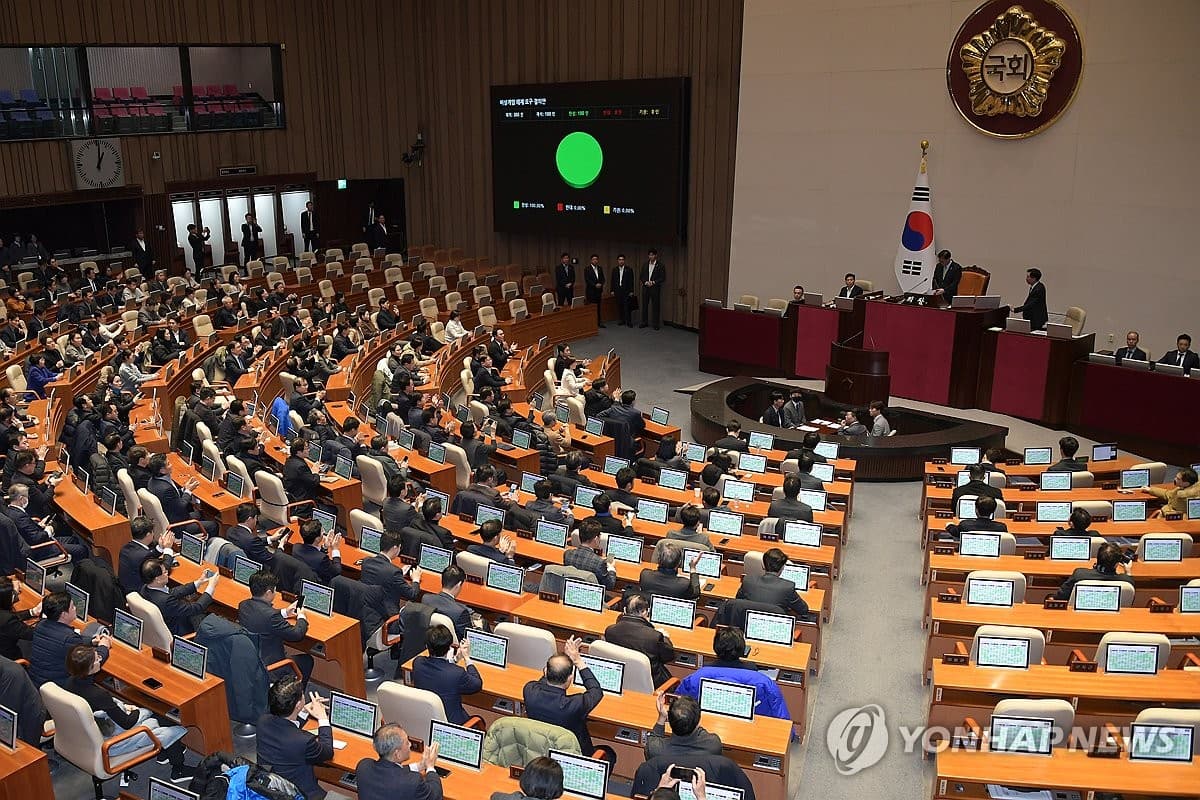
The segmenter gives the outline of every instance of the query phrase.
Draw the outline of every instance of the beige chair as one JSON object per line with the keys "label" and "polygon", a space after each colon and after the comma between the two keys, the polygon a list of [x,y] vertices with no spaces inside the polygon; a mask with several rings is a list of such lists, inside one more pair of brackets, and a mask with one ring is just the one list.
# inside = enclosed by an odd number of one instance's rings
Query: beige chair
{"label": "beige chair", "polygon": [[978,659],[979,643],[982,637],[996,637],[1012,639],[1024,639],[1029,643],[1028,658],[1031,665],[1040,664],[1044,657],[1046,638],[1042,631],[1034,628],[988,624],[979,626],[973,637],[969,653],[970,663],[976,663]]}
{"label": "beige chair", "polygon": [[1088,471],[1071,472],[1071,489],[1082,488],[1091,488],[1094,484],[1094,474]]}
{"label": "beige chair", "polygon": [[386,298],[385,288],[376,287],[368,290],[367,296],[369,308],[373,310],[379,310],[382,301]]}
{"label": "beige chair", "polygon": [[1155,670],[1160,671],[1166,667],[1171,650],[1171,643],[1167,636],[1157,633],[1141,633],[1114,631],[1103,634],[1099,643],[1096,654],[1097,669],[1102,672],[1107,672],[1109,649],[1111,645],[1133,645],[1154,646],[1157,650]]}
{"label": "beige chair", "polygon": [[273,270],[283,272],[288,270],[290,266],[289,260],[286,256],[276,255],[269,260]]}
{"label": "beige chair", "polygon": [[311,266],[315,265],[317,261],[317,257],[315,253],[311,251],[303,251],[299,257],[299,265],[312,267]]}
{"label": "beige chair", "polygon": [[625,665],[623,687],[625,691],[653,694],[656,688],[653,679],[649,659],[644,653],[607,642],[600,638],[589,645],[588,654],[620,662]]}
{"label": "beige chair", "polygon": [[1026,595],[1027,585],[1027,580],[1025,575],[1019,572],[999,570],[975,570],[968,573],[964,585],[964,598],[968,602],[971,595],[971,585],[974,581],[989,580],[1006,580],[1013,582],[1013,603],[1022,603]]}
{"label": "beige chair", "polygon": [[435,275],[429,278],[428,287],[430,294],[444,294],[448,289],[445,277],[440,275]]}
{"label": "beige chair", "polygon": [[8,386],[18,393],[29,395],[24,399],[32,399],[36,396],[29,390],[25,374],[20,364],[12,364],[5,368],[5,373],[8,382]]}
{"label": "beige chair", "polygon": [[436,321],[431,324],[430,329],[430,335],[443,345],[447,343],[447,338],[445,330],[445,325],[440,321]]}
{"label": "beige chair", "polygon": [[766,304],[766,308],[775,310],[786,311],[788,305],[788,301],[776,298],[770,298]]}
{"label": "beige chair", "polygon": [[[221,482],[227,470],[222,456],[214,440],[202,441],[202,454],[213,460],[215,466],[214,473],[214,482]],[[250,490],[253,491],[253,486],[249,485]]]}
{"label": "beige chair", "polygon": [[364,242],[353,243],[351,249],[351,254],[361,256],[370,256],[370,248],[368,243]]}
{"label": "beige chair", "polygon": [[1070,606],[1074,609],[1076,596],[1080,587],[1109,587],[1116,585],[1120,587],[1119,604],[1120,609],[1131,607],[1135,599],[1136,591],[1133,585],[1123,581],[1091,580],[1080,580],[1073,586],[1069,599]]}
{"label": "beige chair", "polygon": [[[1142,725],[1193,727],[1192,748],[1193,757],[1200,755],[1200,709],[1188,708],[1177,708],[1151,707],[1138,712],[1133,723]],[[1162,770],[1167,770],[1170,765],[1164,765]]]}
{"label": "beige chair", "polygon": [[488,409],[486,405],[476,400],[469,400],[468,405],[471,420],[477,427],[481,425],[488,416]]}
{"label": "beige chair", "polygon": [[[55,729],[54,748],[58,754],[92,777],[96,799],[102,800],[104,793],[103,783],[154,757],[163,750],[161,743],[148,727],[139,725],[121,734],[105,739],[89,704],[80,696],[49,682],[40,687],[42,702],[53,721]],[[146,746],[119,756],[110,756],[111,750],[115,745],[145,733],[150,741]]]}
{"label": "beige chair", "polygon": [[[762,559],[762,553],[755,551],[749,551],[744,555],[743,566],[743,575],[746,577],[761,577],[765,572]],[[773,533],[776,520],[772,519],[765,519],[759,522],[759,531],[763,531],[763,523],[770,522],[770,533]]]}
{"label": "beige chair", "polygon": [[400,253],[387,253],[384,258],[384,262],[390,265],[399,266],[403,266],[406,262],[406,258],[404,254]]}
{"label": "beige chair", "polygon": [[503,300],[511,300],[519,296],[520,292],[520,287],[517,281],[506,281],[501,284],[501,294]]}
{"label": "beige chair", "polygon": [[1113,511],[1112,502],[1100,500],[1087,500],[1085,501],[1072,501],[1072,509],[1083,509],[1087,511],[1094,517],[1105,517],[1111,519]]}
{"label": "beige chair", "polygon": [[387,724],[398,724],[410,735],[424,740],[428,738],[432,721],[447,722],[444,705],[440,697],[433,692],[408,686],[398,681],[387,680],[379,685],[376,699],[383,722]]}
{"label": "beige chair", "polygon": [[393,285],[401,282],[405,279],[401,268],[397,266],[388,266],[384,272],[386,284]]}
{"label": "beige chair", "polygon": [[369,288],[369,279],[364,273],[357,273],[351,276],[351,282],[350,289],[351,293],[366,292]]}
{"label": "beige chair", "polygon": [[264,266],[260,263],[253,266],[248,269],[248,278],[254,279],[263,277],[264,271]]}
{"label": "beige chair", "polygon": [[510,315],[513,320],[518,320],[523,319],[528,316],[528,310],[526,300],[520,297],[509,300],[509,307]]}
{"label": "beige chair", "polygon": [[1073,306],[1068,308],[1065,317],[1065,322],[1071,326],[1073,335],[1077,336],[1081,334],[1084,328],[1086,317],[1086,311],[1082,308]]}
{"label": "beige chair", "polygon": [[127,333],[132,334],[136,331],[138,324],[138,316],[139,312],[136,310],[122,311],[121,318]]}
{"label": "beige chair", "polygon": [[557,307],[554,294],[551,292],[544,292],[541,296],[541,314],[545,315],[554,311],[558,308]]}
{"label": "beige chair", "polygon": [[436,275],[436,265],[431,261],[426,260],[419,263],[418,270],[423,277],[430,278]]}
{"label": "beige chair", "polygon": [[759,297],[755,295],[743,294],[738,302],[743,305],[747,305],[756,311],[759,307]]}
{"label": "beige chair", "polygon": [[459,640],[454,625],[450,618],[444,614],[435,612],[430,616],[430,627],[439,625],[443,627],[451,633],[453,644],[457,647]]}
{"label": "beige chair", "polygon": [[483,325],[490,332],[498,323],[494,308],[490,305],[482,305],[477,312],[478,320],[479,324]]}
{"label": "beige chair", "polygon": [[468,575],[474,576],[482,579],[486,579],[487,572],[490,559],[463,550],[458,552],[455,557],[456,564]]}
{"label": "beige chair", "polygon": [[364,499],[369,502],[382,507],[387,499],[387,484],[386,475],[381,463],[369,455],[359,455],[356,459]]}
{"label": "beige chair", "polygon": [[326,262],[334,261],[339,262],[345,260],[345,256],[343,252],[340,248],[332,248],[326,250],[325,254]]}
{"label": "beige chair", "polygon": [[[245,465],[240,458],[229,454],[225,459],[226,466],[229,471],[241,476],[246,487],[254,487],[256,484]],[[258,474],[264,474],[261,470]]]}
{"label": "beige chair", "polygon": [[23,272],[18,274],[18,284],[20,289],[23,293],[28,291],[29,286],[36,282],[35,276],[33,272]]}
{"label": "beige chair", "polygon": [[384,530],[383,524],[379,517],[369,513],[361,509],[351,509],[349,513],[349,519],[353,536],[356,541],[361,540],[361,532],[364,527],[370,527],[380,531]]}
{"label": "beige chair", "polygon": [[995,470],[987,472],[987,483],[994,488],[1003,489],[1007,487],[1007,479],[1006,474]]}
{"label": "beige chair", "polygon": [[427,297],[419,300],[419,310],[422,316],[431,322],[438,320],[439,312],[437,302],[435,298]]}
{"label": "beige chair", "polygon": [[355,268],[356,272],[367,273],[373,271],[375,267],[373,259],[365,255],[358,257],[355,261]]}
{"label": "beige chair", "polygon": [[167,279],[167,286],[169,290],[173,291],[180,286],[186,285],[186,281],[184,278],[177,276],[172,276]]}
{"label": "beige chair", "polygon": [[211,317],[207,314],[199,314],[193,317],[192,323],[194,330],[198,339],[206,338],[215,332],[212,324]]}
{"label": "beige chair", "polygon": [[493,299],[490,286],[484,285],[480,286],[475,286],[472,291],[472,294],[475,305],[480,306],[486,304],[491,303]]}
{"label": "beige chair", "polygon": [[552,633],[542,628],[510,622],[502,622],[495,626],[494,633],[509,639],[507,654],[508,663],[539,670],[543,668],[549,658],[558,652],[557,644]]}
{"label": "beige chair", "polygon": [[[237,265],[227,265],[220,268],[220,273],[223,281],[227,283],[230,281],[232,275],[237,274],[238,270]],[[257,267],[261,268],[265,266],[262,261],[257,259],[247,262],[247,270]]]}
{"label": "beige chair", "polygon": [[290,524],[290,517],[294,509],[301,506],[312,506],[312,501],[300,501],[292,504],[287,496],[280,478],[265,471],[258,471],[257,476],[257,487],[259,492],[258,507],[262,516],[279,526],[284,526]]}
{"label": "beige chair", "polygon": [[1157,485],[1165,482],[1167,465],[1163,462],[1159,461],[1134,464],[1130,469],[1147,469],[1149,472],[1149,481],[1151,485]]}
{"label": "beige chair", "polygon": [[327,263],[326,264],[326,271],[325,273],[326,277],[331,279],[341,277],[345,274],[341,262]]}
{"label": "beige chair", "polygon": [[402,302],[410,301],[415,298],[415,292],[411,282],[401,281],[395,285],[395,292],[398,300]]}
{"label": "beige chair", "polygon": [[1193,538],[1191,534],[1181,533],[1146,533],[1141,536],[1137,545],[1137,561],[1146,563],[1145,551],[1148,543],[1159,542],[1178,542],[1182,558],[1187,558],[1191,556],[1193,545]]}
{"label": "beige chair", "polygon": [[127,603],[132,614],[142,621],[143,625],[142,634],[142,644],[169,652],[172,644],[173,637],[165,622],[160,609],[137,592],[129,592],[126,596]]}
{"label": "beige chair", "polygon": [[1054,745],[1065,744],[1072,728],[1075,715],[1074,708],[1069,701],[1060,699],[1007,698],[998,702],[994,708],[991,716],[1014,717],[1042,719],[1052,719],[1054,731],[1052,741]]}
{"label": "beige chair", "polygon": [[190,520],[173,524],[168,521],[158,499],[146,489],[138,489],[137,493],[143,513],[153,524],[156,537],[163,535],[169,531],[174,531],[197,523]]}
{"label": "beige chair", "polygon": [[323,279],[318,283],[320,295],[321,295],[322,299],[331,300],[336,296],[336,291],[331,280],[327,279]]}
{"label": "beige chair", "polygon": [[458,310],[460,306],[463,302],[461,293],[457,291],[450,291],[444,295],[443,301],[445,309],[448,312]]}
{"label": "beige chair", "polygon": [[464,392],[468,395],[475,395],[475,388],[472,374],[469,369],[465,368],[460,371],[460,379]]}
{"label": "beige chair", "polygon": [[284,283],[283,273],[278,271],[272,271],[268,273],[266,280],[268,286],[272,291],[276,285],[280,283]]}
{"label": "beige chair", "polygon": [[124,467],[117,471],[117,478],[125,499],[126,515],[131,519],[141,513],[141,502],[129,473]]}
{"label": "beige chair", "polygon": [[295,271],[297,283],[302,284],[307,284],[311,283],[313,275],[312,274],[311,268],[304,266],[297,268]]}
{"label": "beige chair", "polygon": [[470,484],[472,471],[465,452],[461,447],[448,443],[445,444],[446,458],[446,462],[454,465],[456,469],[456,482],[459,490],[465,490]]}
{"label": "beige chair", "polygon": [[856,279],[856,285],[862,288],[865,293],[869,293],[873,291],[873,281],[859,278],[860,279]]}

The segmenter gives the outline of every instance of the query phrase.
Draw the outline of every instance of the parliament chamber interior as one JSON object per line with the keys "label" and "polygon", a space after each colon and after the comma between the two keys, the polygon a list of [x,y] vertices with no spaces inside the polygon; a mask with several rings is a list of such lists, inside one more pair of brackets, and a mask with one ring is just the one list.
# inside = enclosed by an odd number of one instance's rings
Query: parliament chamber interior
{"label": "parliament chamber interior", "polygon": [[1191,346],[1200,272],[1189,268],[1200,178],[1190,45],[1200,33],[1200,5],[1089,0],[652,0],[211,1],[187,6],[139,0],[14,0],[0,17],[0,798],[477,800],[783,800],[840,797],[1084,800],[1200,797],[1200,433],[1186,419],[1200,404],[1200,358]]}

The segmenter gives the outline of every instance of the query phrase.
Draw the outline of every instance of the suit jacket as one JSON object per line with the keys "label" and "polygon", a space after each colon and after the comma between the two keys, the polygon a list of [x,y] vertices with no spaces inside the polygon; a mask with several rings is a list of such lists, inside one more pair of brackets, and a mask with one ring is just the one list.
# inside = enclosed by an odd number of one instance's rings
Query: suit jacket
{"label": "suit jacket", "polygon": [[394,565],[386,556],[379,554],[364,560],[361,569],[361,582],[383,588],[385,594],[384,607],[387,617],[399,613],[399,600],[416,600],[420,593],[419,586],[405,578],[402,570]]}
{"label": "suit jacket", "polygon": [[465,637],[467,631],[471,624],[471,610],[446,593],[440,592],[436,593],[427,593],[424,597],[422,602],[431,607],[438,613],[444,614],[451,620],[455,627],[456,634],[460,640]]}
{"label": "suit jacket", "polygon": [[579,742],[581,752],[590,756],[594,750],[587,726],[587,716],[603,698],[604,692],[591,670],[585,667],[578,672],[584,687],[584,693],[568,695],[563,688],[552,685],[544,678],[525,684],[523,694],[526,716],[532,719],[560,726],[574,733]]}
{"label": "suit jacket", "polygon": [[784,405],[782,409],[782,427],[795,428],[807,422],[804,406],[802,401],[798,403],[788,400]]}
{"label": "suit jacket", "polygon": [[634,268],[627,264],[622,271],[619,267],[614,267],[611,274],[611,288],[613,293],[619,295],[633,293],[635,286]]}
{"label": "suit jacket", "polygon": [[18,716],[17,738],[36,748],[40,746],[46,712],[42,704],[40,696],[29,675],[23,667],[6,658],[0,657],[0,704],[16,712]]}
{"label": "suit jacket", "polygon": [[293,545],[291,555],[306,565],[316,573],[321,582],[327,584],[336,576],[341,574],[341,556],[332,558],[324,551],[312,545],[301,543]]}
{"label": "suit jacket", "polygon": [[632,405],[627,406],[622,403],[615,403],[599,415],[600,418],[608,418],[623,421],[629,425],[631,437],[635,440],[643,434],[645,427],[645,422],[639,410]]}
{"label": "suit jacket", "polygon": [[266,539],[258,535],[257,531],[253,531],[241,524],[230,527],[225,533],[224,538],[241,548],[246,553],[246,557],[261,564],[264,568],[269,570],[272,566],[274,561],[274,554],[267,545]]}
{"label": "suit jacket", "polygon": [[284,465],[282,480],[286,492],[291,502],[297,502],[303,500],[315,500],[319,493],[320,480],[317,474],[313,473],[306,460],[299,456],[289,456]]}
{"label": "suit jacket", "polygon": [[147,487],[148,491],[157,498],[168,521],[173,524],[191,519],[191,509],[190,496],[183,494],[171,480],[163,475],[158,475],[151,478]]}
{"label": "suit jacket", "polygon": [[1123,347],[1115,351],[1114,356],[1118,364],[1123,360],[1146,361],[1148,357],[1145,351],[1136,347],[1133,348]]}
{"label": "suit jacket", "polygon": [[943,274],[940,287],[935,277],[934,288],[941,288],[945,299],[949,301],[957,294],[959,285],[962,275],[962,269],[961,265],[952,260],[945,270]]}
{"label": "suit jacket", "polygon": [[306,210],[301,213],[301,229],[302,235],[307,236],[313,233],[314,229],[312,224],[314,215],[314,212]]}
{"label": "suit jacket", "polygon": [[139,573],[142,565],[147,559],[161,554],[155,547],[148,547],[137,541],[131,539],[122,546],[119,555],[118,579],[126,592],[139,592],[144,584]]}
{"label": "suit jacket", "polygon": [[812,508],[798,499],[792,500],[785,497],[771,501],[768,511],[769,517],[785,520],[798,520],[808,522],[813,522]]}
{"label": "suit jacket", "polygon": [[754,576],[744,575],[735,598],[770,604],[796,615],[807,614],[809,610],[807,604],[797,593],[797,587],[795,582],[770,573]]}
{"label": "suit jacket", "polygon": [[201,593],[196,601],[189,598],[196,593],[196,586],[193,582],[172,587],[164,591],[157,590],[144,586],[140,591],[141,596],[159,608],[165,623],[173,635],[181,636],[194,632],[193,617],[204,613],[211,604],[213,599],[211,595]]}
{"label": "suit jacket", "polygon": [[497,340],[492,340],[488,347],[488,353],[492,358],[494,367],[498,370],[503,370],[509,359],[508,347],[502,344]]}
{"label": "suit jacket", "polygon": [[1031,330],[1041,330],[1046,324],[1048,320],[1047,298],[1044,284],[1040,280],[1031,286],[1025,302],[1013,311],[1021,313],[1024,319],[1030,322]]}
{"label": "suit jacket", "polygon": [[1086,459],[1074,458],[1063,458],[1048,467],[1046,471],[1055,472],[1065,471],[1074,472],[1088,471],[1088,464]]}
{"label": "suit jacket", "polygon": [[950,524],[946,526],[946,531],[956,540],[960,539],[962,532],[1004,532],[1008,531],[1006,523],[986,518],[969,518],[961,520],[958,524]]}
{"label": "suit jacket", "polygon": [[251,597],[241,602],[238,607],[238,621],[257,642],[261,659],[265,665],[269,665],[285,658],[284,642],[297,642],[303,639],[308,629],[308,620],[297,618],[294,625],[283,618],[279,610],[264,601]]}
{"label": "suit jacket", "polygon": [[[2,511],[14,525],[21,538],[28,546],[32,547],[47,543],[50,538],[45,529],[36,523],[25,509],[20,509],[13,506],[5,506]],[[21,564],[25,563],[22,559]]]}
{"label": "suit jacket", "polygon": [[1062,600],[1069,600],[1075,585],[1081,581],[1090,580],[1122,582],[1134,585],[1134,578],[1127,574],[1115,574],[1102,572],[1092,567],[1082,567],[1074,570],[1072,574],[1066,579],[1056,594],[1056,598]]}
{"label": "suit jacket", "polygon": [[320,788],[312,766],[327,761],[333,757],[334,751],[332,729],[329,725],[321,726],[315,735],[302,730],[287,718],[266,714],[259,718],[256,729],[257,737],[257,760],[259,764],[268,766],[277,774],[291,781],[304,795],[308,800],[325,797],[326,791]]}
{"label": "suit jacket", "polygon": [[256,223],[243,223],[241,227],[242,235],[241,243],[243,248],[251,247],[255,243],[261,240],[262,227]]}
{"label": "suit jacket", "polygon": [[236,356],[232,353],[228,353],[225,359],[224,368],[227,381],[231,386],[235,384],[239,378],[247,372],[247,366],[244,358]]}
{"label": "suit jacket", "polygon": [[356,767],[357,780],[356,785],[359,800],[392,800],[397,797],[415,800],[443,800],[443,791],[440,777],[435,769],[429,769],[423,777],[408,766],[381,759],[363,758]]}
{"label": "suit jacket", "polygon": [[555,287],[562,290],[567,290],[567,284],[574,284],[576,281],[576,270],[574,264],[567,264],[565,265],[560,262],[554,268]]}
{"label": "suit jacket", "polygon": [[[650,265],[648,261],[642,265],[639,275],[639,279],[643,290],[646,291],[660,294],[667,278],[665,265],[661,259],[655,262],[653,275],[650,274]],[[653,287],[646,287],[644,282],[652,280],[656,283]]]}
{"label": "suit jacket", "polygon": [[643,593],[689,600],[698,598],[700,593],[700,576],[694,572],[689,576],[680,574],[675,570],[665,570],[660,567],[655,569],[642,569],[639,580],[639,588]]}
{"label": "suit jacket", "polygon": [[720,450],[729,450],[741,452],[749,452],[749,446],[747,441],[738,437],[726,435],[720,438],[713,443],[713,447]]}
{"label": "suit jacket", "polygon": [[1003,494],[1001,489],[993,487],[987,482],[972,480],[965,484],[956,487],[952,494],[952,504],[954,509],[957,510],[958,500],[964,496],[989,496],[999,501],[1003,499]]}
{"label": "suit jacket", "polygon": [[152,272],[154,259],[153,252],[148,240],[143,240],[140,244],[136,239],[130,246],[130,250],[135,264],[143,274],[149,274]]}
{"label": "suit jacket", "polygon": [[567,549],[563,554],[563,564],[595,575],[598,583],[610,590],[615,587],[616,577],[615,573],[610,571],[605,559],[590,548],[581,546]]}
{"label": "suit jacket", "polygon": [[858,284],[849,287],[843,286],[837,296],[845,298],[856,298],[864,294],[864,290]]}
{"label": "suit jacket", "polygon": [[689,735],[666,735],[665,726],[656,724],[647,737],[644,750],[646,759],[662,756],[668,763],[675,763],[682,757],[701,755],[721,755],[723,751],[723,744],[718,736],[705,730],[702,726],[697,726]]}
{"label": "suit jacket", "polygon": [[368,245],[372,253],[377,249],[382,248],[386,248],[388,232],[385,227],[379,223],[374,223],[368,227],[366,237]]}
{"label": "suit jacket", "polygon": [[782,409],[777,409],[772,405],[767,407],[762,416],[763,424],[770,425],[776,427],[784,427],[783,416]]}
{"label": "suit jacket", "polygon": [[610,393],[591,389],[584,391],[585,413],[587,417],[596,416],[612,407],[613,401]]}
{"label": "suit jacket", "polygon": [[448,721],[454,724],[462,725],[469,717],[462,704],[462,696],[476,693],[482,689],[483,681],[476,667],[472,664],[465,668],[442,658],[436,658],[428,656],[419,656],[414,659],[412,671],[412,684],[415,688],[430,691],[438,695],[442,700]]}
{"label": "suit jacket", "polygon": [[641,652],[649,658],[654,682],[657,687],[671,677],[665,665],[675,660],[675,649],[670,640],[652,626],[648,620],[636,615],[622,614],[615,623],[607,627],[603,637],[605,641]]}
{"label": "suit jacket", "polygon": [[[85,639],[69,625],[47,619],[43,619],[36,627],[31,645],[30,676],[37,687],[49,681],[65,688],[68,678],[66,667],[66,658],[71,648],[80,645],[91,645],[90,640]],[[103,659],[106,660],[109,652],[107,647],[99,647]]]}
{"label": "suit jacket", "polygon": [[589,263],[584,268],[584,276],[586,288],[586,298],[590,301],[599,301],[602,297],[605,280],[604,272],[604,268],[598,264],[594,266]]}
{"label": "suit jacket", "polygon": [[1179,357],[1177,349],[1164,354],[1156,363],[1167,365],[1179,365],[1183,367],[1185,373],[1190,373],[1190,371],[1200,365],[1200,357],[1194,352],[1190,350],[1184,352],[1182,358]]}

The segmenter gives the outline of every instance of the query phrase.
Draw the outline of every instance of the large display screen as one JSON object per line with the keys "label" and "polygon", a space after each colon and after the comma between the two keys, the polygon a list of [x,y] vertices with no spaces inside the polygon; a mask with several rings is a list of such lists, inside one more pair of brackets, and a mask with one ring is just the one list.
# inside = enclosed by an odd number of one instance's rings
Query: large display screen
{"label": "large display screen", "polygon": [[689,100],[690,90],[688,78],[496,86],[491,87],[494,229],[514,233],[554,233],[603,238],[666,242],[682,239],[685,232],[687,184]]}

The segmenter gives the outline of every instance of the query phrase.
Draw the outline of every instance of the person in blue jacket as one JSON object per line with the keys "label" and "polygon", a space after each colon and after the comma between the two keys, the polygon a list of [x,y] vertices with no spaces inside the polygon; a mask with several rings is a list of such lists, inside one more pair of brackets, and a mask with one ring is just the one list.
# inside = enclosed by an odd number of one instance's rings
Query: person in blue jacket
{"label": "person in blue jacket", "polygon": [[745,649],[745,637],[740,629],[728,627],[718,627],[715,632],[713,646],[716,657],[715,661],[695,671],[680,683],[678,693],[698,698],[701,680],[705,678],[751,686],[756,689],[753,713],[757,716],[765,716],[791,720],[790,714],[780,688],[771,678],[757,670],[754,665],[743,660]]}

